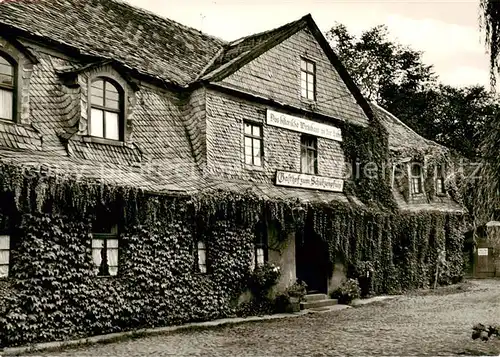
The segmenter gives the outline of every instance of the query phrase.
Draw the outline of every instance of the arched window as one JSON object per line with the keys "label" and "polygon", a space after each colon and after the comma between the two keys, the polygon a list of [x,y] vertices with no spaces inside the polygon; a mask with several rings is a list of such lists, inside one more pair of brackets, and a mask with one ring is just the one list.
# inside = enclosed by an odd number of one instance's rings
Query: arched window
{"label": "arched window", "polygon": [[91,88],[91,107],[89,125],[89,135],[114,140],[123,140],[123,89],[113,81],[107,78],[100,77],[92,81]]}
{"label": "arched window", "polygon": [[16,68],[12,61],[7,58],[0,53],[0,119],[13,120],[14,118],[15,87],[16,84],[15,77]]}

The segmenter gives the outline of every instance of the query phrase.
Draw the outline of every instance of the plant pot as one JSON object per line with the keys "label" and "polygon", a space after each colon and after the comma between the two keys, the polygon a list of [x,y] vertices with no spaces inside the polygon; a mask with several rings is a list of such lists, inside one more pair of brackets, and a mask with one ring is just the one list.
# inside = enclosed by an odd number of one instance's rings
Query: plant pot
{"label": "plant pot", "polygon": [[300,298],[296,297],[290,297],[289,300],[290,300],[289,304],[287,308],[287,312],[300,312]]}

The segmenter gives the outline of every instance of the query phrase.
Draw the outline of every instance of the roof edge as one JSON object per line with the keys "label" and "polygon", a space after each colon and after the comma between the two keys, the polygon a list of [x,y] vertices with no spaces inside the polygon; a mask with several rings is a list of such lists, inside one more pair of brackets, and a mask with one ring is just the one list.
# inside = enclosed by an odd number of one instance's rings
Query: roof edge
{"label": "roof edge", "polygon": [[[307,26],[307,19],[308,17],[312,19],[310,14],[309,14],[297,20],[285,24],[276,28],[260,33],[247,36],[233,42],[242,41],[244,39],[278,30],[283,28],[290,27],[290,29],[268,39],[243,56],[238,57],[225,68],[223,65],[212,70],[212,71],[201,77],[201,81],[220,81],[225,78],[234,73],[242,67],[285,40]],[[226,50],[227,46],[223,48]],[[224,51],[220,54],[223,55]]]}
{"label": "roof edge", "polygon": [[432,140],[426,138],[419,134],[392,113],[375,102],[370,100],[370,104],[375,106],[389,116],[395,120],[415,135],[420,137],[425,140],[428,144],[434,145],[447,150],[451,150],[449,148]]}

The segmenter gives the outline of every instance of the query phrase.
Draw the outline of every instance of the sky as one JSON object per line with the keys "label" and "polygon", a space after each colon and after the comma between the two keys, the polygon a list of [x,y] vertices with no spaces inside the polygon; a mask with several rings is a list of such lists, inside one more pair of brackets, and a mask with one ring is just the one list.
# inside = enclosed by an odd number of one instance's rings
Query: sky
{"label": "sky", "polygon": [[298,19],[309,12],[321,30],[325,32],[337,22],[345,24],[350,32],[358,35],[363,31],[380,24],[386,24],[393,39],[416,50],[424,51],[423,62],[433,66],[442,83],[457,86],[480,84],[489,88],[489,62],[484,43],[484,35],[479,28],[479,0],[444,1],[358,0],[229,0],[125,0],[129,3],[228,41],[254,33],[268,30]]}

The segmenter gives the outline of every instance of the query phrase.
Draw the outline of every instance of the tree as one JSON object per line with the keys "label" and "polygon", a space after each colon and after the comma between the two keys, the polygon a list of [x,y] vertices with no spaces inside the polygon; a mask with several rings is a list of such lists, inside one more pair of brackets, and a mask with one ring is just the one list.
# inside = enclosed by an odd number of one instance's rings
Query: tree
{"label": "tree", "polygon": [[[486,124],[482,138],[481,145],[481,158],[480,169],[475,177],[472,178],[474,187],[473,194],[473,216],[476,226],[487,222],[494,219],[500,219],[500,162],[499,158],[500,144],[500,116],[497,112],[496,115]],[[500,2],[497,0],[480,0],[481,20],[481,26],[485,32],[486,43],[489,51],[490,63],[490,79],[493,91],[496,83],[496,76],[500,69],[498,58],[500,54]]]}
{"label": "tree", "polygon": [[480,133],[485,123],[491,121],[498,109],[494,96],[485,88],[481,86],[458,88],[440,84],[432,66],[423,63],[422,53],[390,40],[386,26],[377,26],[364,32],[357,38],[348,32],[347,28],[341,24],[336,24],[326,35],[332,46],[363,93],[367,98],[378,103],[395,115],[411,128],[424,137],[454,149],[466,157],[477,158],[480,145]]}
{"label": "tree", "polygon": [[421,59],[422,53],[388,40],[388,30],[386,26],[377,26],[362,33],[359,39],[349,33],[344,25],[338,23],[325,34],[337,54],[346,67],[365,96],[369,99],[377,102],[381,101],[383,92],[389,87],[396,86],[403,87],[408,91],[416,91],[429,84],[434,82],[436,78],[433,72],[432,67],[424,64]]}
{"label": "tree", "polygon": [[493,88],[496,83],[496,73],[500,70],[498,58],[500,53],[500,2],[497,0],[480,0],[481,26],[485,32],[486,43],[489,51],[490,63],[490,79]]}

